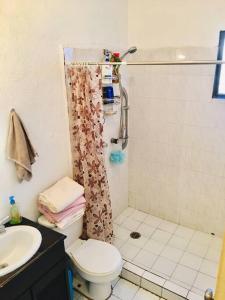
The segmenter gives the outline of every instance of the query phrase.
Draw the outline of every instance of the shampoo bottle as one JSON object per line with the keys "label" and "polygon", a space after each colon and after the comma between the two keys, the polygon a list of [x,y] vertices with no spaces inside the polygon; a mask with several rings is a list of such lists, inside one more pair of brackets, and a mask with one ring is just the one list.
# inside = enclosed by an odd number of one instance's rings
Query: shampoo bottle
{"label": "shampoo bottle", "polygon": [[22,220],[17,206],[15,202],[14,196],[10,196],[9,198],[11,206],[10,213],[10,224],[14,225],[19,224],[20,224]]}

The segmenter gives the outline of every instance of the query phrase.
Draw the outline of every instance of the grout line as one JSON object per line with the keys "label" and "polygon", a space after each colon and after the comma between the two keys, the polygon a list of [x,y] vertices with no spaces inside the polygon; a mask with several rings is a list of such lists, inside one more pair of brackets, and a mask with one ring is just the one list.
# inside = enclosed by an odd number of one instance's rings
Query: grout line
{"label": "grout line", "polygon": [[[169,244],[170,240],[174,237],[182,238],[182,237],[175,234],[176,231],[179,224],[177,226],[174,232],[169,232],[160,228],[159,227],[159,226],[164,220],[160,218],[163,221],[160,223],[156,225],[158,226],[153,226],[144,222],[146,220],[148,216],[147,216],[142,220],[136,220],[134,219],[135,222],[139,222],[140,223],[137,228],[138,231],[138,228],[143,224],[154,228],[153,232],[147,237],[143,235],[147,240],[146,241],[141,247],[138,247],[132,244],[135,247],[139,248],[138,252],[131,260],[125,259],[124,260],[132,264],[137,267],[141,268],[144,271],[146,271],[158,276],[167,281],[167,280],[171,280],[172,282],[172,277],[178,265],[179,266],[180,265],[195,271],[196,275],[192,284],[192,285],[187,284],[189,283],[183,282],[181,280],[181,284],[187,285],[191,287],[189,288],[185,288],[189,291],[188,292],[192,290],[194,287],[195,289],[194,284],[199,273],[201,273],[205,275],[215,279],[216,278],[212,276],[199,271],[203,263],[204,259],[206,259],[214,263],[216,263],[216,262],[206,258],[208,251],[212,245],[212,243],[207,244],[207,249],[204,256],[201,256],[194,253],[188,251],[188,247],[193,240],[194,234],[199,230],[192,229],[193,233],[191,237],[190,237],[186,246],[184,249],[181,249],[176,247],[170,246],[176,249],[178,249],[182,251],[182,255],[178,261],[179,262],[175,262],[170,259],[166,257],[165,258],[172,262],[176,265],[171,275],[169,276],[165,274],[164,275],[170,279],[163,277],[163,272],[162,274],[161,272],[162,276],[160,276],[152,271],[152,268],[156,261],[159,257],[162,257],[161,254],[165,248]],[[147,243],[152,240],[154,241],[156,240],[152,239],[153,234],[154,234],[157,229],[171,234],[171,236],[164,246],[162,250],[160,251],[158,255],[157,255],[149,250],[144,248]],[[144,250],[156,256],[155,260],[154,261],[149,269],[145,266],[145,267],[139,265],[134,262],[134,260],[137,256],[142,250]],[[188,266],[186,266],[180,263],[181,260],[185,253],[190,253],[188,254],[194,255],[198,257],[202,260],[201,263],[199,270],[194,269]],[[135,210],[131,215],[126,217],[123,222],[119,225],[116,226],[120,226],[125,229],[130,231],[131,230],[123,226],[123,224],[127,219],[130,216],[133,221],[132,215],[139,210]],[[123,247],[127,242],[129,245],[129,238],[125,240],[124,241],[124,242],[119,248]],[[140,280],[144,277],[142,276],[144,275],[140,276],[137,274],[140,278]],[[132,273],[134,273],[129,270],[128,271]],[[186,226],[181,225],[185,228]],[[157,241],[156,242],[160,243],[161,242]],[[151,216],[151,214],[148,215]]]}

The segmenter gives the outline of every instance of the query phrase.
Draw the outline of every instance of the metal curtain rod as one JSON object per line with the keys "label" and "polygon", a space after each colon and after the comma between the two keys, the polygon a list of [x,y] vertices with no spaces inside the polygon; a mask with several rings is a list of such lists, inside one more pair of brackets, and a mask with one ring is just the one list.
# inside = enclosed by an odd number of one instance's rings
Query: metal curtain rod
{"label": "metal curtain rod", "polygon": [[86,66],[89,65],[115,65],[113,66],[120,65],[164,65],[220,65],[225,64],[225,61],[223,60],[191,60],[189,61],[153,61],[133,62],[124,62],[126,61],[118,62],[75,62],[70,64],[75,65]]}

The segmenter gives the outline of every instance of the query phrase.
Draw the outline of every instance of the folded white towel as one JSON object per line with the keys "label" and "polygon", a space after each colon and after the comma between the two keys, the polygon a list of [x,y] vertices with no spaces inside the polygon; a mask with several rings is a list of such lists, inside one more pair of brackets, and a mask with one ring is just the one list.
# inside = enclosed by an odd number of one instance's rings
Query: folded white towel
{"label": "folded white towel", "polygon": [[70,178],[69,177],[65,177],[56,182],[56,183],[46,190],[39,195],[39,202],[47,207],[48,207],[48,209],[54,213],[58,213],[65,209],[68,206],[77,199],[78,199],[84,194],[84,190],[83,186],[82,186]]}

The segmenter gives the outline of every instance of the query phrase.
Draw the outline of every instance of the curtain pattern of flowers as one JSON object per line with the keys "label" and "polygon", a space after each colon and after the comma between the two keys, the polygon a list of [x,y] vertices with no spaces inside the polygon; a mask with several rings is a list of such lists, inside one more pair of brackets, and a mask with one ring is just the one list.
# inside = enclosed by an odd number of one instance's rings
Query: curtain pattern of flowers
{"label": "curtain pattern of flowers", "polygon": [[85,190],[85,196],[87,205],[84,219],[83,238],[92,238],[108,242],[112,242],[113,234],[112,213],[108,182],[107,177],[104,159],[103,138],[103,109],[101,79],[101,68],[94,66],[76,66],[68,65],[66,68],[66,74],[70,129],[74,180],[83,185]]}

